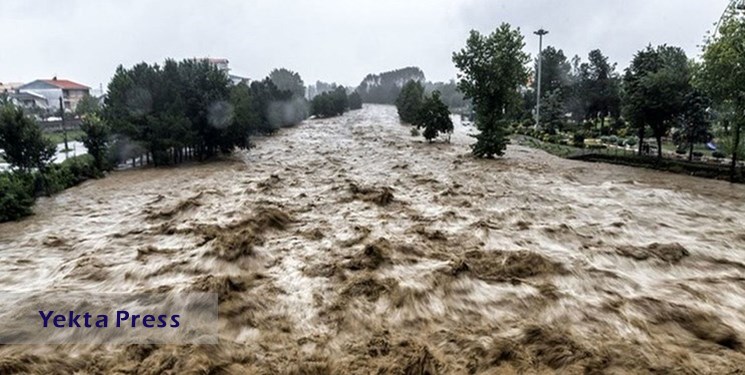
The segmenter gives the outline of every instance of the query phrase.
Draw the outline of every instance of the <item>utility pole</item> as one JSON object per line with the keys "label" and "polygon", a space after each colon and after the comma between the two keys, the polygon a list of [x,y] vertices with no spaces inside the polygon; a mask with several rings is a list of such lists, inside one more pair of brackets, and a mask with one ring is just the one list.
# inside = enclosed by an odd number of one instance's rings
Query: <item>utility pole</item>
{"label": "utility pole", "polygon": [[538,129],[540,126],[540,109],[541,93],[542,59],[542,40],[543,36],[548,34],[549,32],[541,28],[533,33],[539,36],[539,51],[538,60],[537,83],[537,93],[536,116],[536,124],[535,128]]}
{"label": "utility pole", "polygon": [[60,111],[61,121],[62,129],[63,129],[65,153],[67,154],[68,149],[68,144],[67,131],[65,121],[65,114],[63,104],[63,99],[61,95],[59,99]]}

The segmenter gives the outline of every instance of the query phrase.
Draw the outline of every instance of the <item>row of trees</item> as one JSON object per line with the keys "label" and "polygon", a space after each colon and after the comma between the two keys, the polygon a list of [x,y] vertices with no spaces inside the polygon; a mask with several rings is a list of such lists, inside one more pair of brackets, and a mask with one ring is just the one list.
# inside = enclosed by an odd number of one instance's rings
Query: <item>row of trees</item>
{"label": "row of trees", "polygon": [[448,107],[441,99],[439,91],[435,91],[430,94],[425,96],[425,89],[419,81],[412,80],[404,85],[395,103],[398,111],[399,116],[402,122],[415,125],[419,129],[424,128],[423,135],[427,141],[431,142],[441,134],[449,134],[453,132],[453,125]]}
{"label": "row of trees", "polygon": [[[599,49],[589,52],[587,62],[583,62],[579,56],[575,56],[570,62],[561,50],[549,45],[543,50],[541,80],[542,84],[541,97],[541,121],[548,133],[553,134],[564,129],[567,113],[571,113],[571,119],[576,123],[590,122],[599,124],[600,134],[609,134],[605,121],[610,116],[614,121],[620,118],[621,106],[620,77],[616,70],[616,64],[611,64]],[[536,104],[536,92],[537,80],[534,80],[530,88],[524,92],[524,118],[531,118],[532,111]],[[537,72],[538,59],[533,62]]]}
{"label": "row of trees", "polygon": [[362,108],[362,99],[357,91],[347,95],[347,90],[342,86],[338,86],[334,85],[333,91],[325,91],[320,94],[315,96],[311,101],[311,114],[319,118],[326,118],[341,115],[348,110],[356,110]]}
{"label": "row of trees", "polygon": [[167,59],[163,66],[141,63],[129,69],[118,67],[110,84],[103,112],[103,118],[115,134],[143,149],[152,156],[154,164],[159,165],[179,162],[187,155],[192,154],[202,161],[219,153],[229,153],[235,148],[249,148],[249,135],[271,133],[282,127],[296,124],[308,117],[308,106],[304,98],[305,88],[298,74],[284,69],[274,71],[265,80],[231,85],[227,75],[206,61],[190,60],[177,61]]}
{"label": "row of trees", "polygon": [[[720,27],[720,34],[708,41],[701,64],[691,61],[680,48],[664,45],[656,47],[649,46],[637,53],[630,65],[621,76],[600,50],[591,51],[586,63],[575,57],[570,63],[561,51],[549,46],[543,53],[541,127],[550,132],[560,131],[569,118],[578,124],[598,124],[603,134],[627,122],[639,137],[640,153],[646,136],[651,136],[657,140],[659,157],[662,149],[662,138],[672,133],[677,143],[686,147],[691,155],[695,143],[705,142],[711,139],[710,125],[715,119],[719,126],[717,133],[720,143],[732,157],[733,168],[743,148],[740,140],[745,109],[745,54],[741,47],[745,44],[745,20],[732,16]],[[508,24],[502,24],[497,30],[487,36],[473,30],[463,49],[453,54],[453,61],[460,71],[458,87],[473,104],[479,134],[472,151],[479,157],[490,157],[503,154],[510,124],[529,118],[535,105],[534,91],[521,89],[531,73],[526,67],[530,57],[524,52],[524,36]],[[611,127],[606,127],[606,118],[611,118]]]}
{"label": "row of trees", "polygon": [[29,214],[35,196],[54,193],[87,179],[100,176],[114,165],[129,158],[146,155],[157,165],[177,163],[192,155],[202,160],[221,153],[226,154],[237,148],[248,149],[250,135],[271,133],[282,127],[296,124],[308,117],[309,106],[304,98],[305,88],[299,74],[283,69],[274,70],[265,80],[232,85],[226,74],[205,61],[187,60],[179,62],[168,60],[161,66],[142,63],[129,69],[119,66],[111,82],[103,109],[95,105],[84,106],[81,129],[84,133],[82,140],[89,154],[54,164],[56,145],[45,138],[35,120],[21,109],[4,102],[0,114],[0,149],[4,150],[2,157],[11,165],[11,171],[0,173],[0,221],[11,220]]}

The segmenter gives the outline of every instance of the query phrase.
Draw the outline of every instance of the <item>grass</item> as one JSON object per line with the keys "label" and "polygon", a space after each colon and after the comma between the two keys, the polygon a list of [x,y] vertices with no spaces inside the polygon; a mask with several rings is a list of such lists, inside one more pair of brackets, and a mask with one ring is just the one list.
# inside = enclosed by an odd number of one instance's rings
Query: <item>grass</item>
{"label": "grass", "polygon": [[[63,143],[64,141],[64,133],[60,132],[51,132],[49,133],[44,133],[44,137],[50,140],[56,144]],[[81,139],[84,134],[83,130],[68,130],[67,133],[68,141],[77,141]]]}
{"label": "grass", "polygon": [[[705,155],[709,155],[713,152],[704,144],[694,144],[694,152],[700,152]],[[675,153],[677,146],[670,142],[663,142],[662,146],[663,152]],[[686,156],[689,149],[686,146]],[[652,143],[656,145],[656,142]]]}
{"label": "grass", "polygon": [[512,138],[520,145],[528,147],[540,149],[553,155],[565,158],[574,155],[580,154],[583,151],[579,148],[568,145],[563,145],[544,142],[532,137],[524,135],[513,135]]}

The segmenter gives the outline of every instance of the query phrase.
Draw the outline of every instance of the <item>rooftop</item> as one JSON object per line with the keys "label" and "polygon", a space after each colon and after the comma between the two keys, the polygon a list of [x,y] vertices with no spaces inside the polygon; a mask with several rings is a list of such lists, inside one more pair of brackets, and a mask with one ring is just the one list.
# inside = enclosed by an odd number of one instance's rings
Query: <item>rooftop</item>
{"label": "rooftop", "polygon": [[51,85],[53,85],[62,89],[72,89],[83,90],[90,89],[90,87],[68,80],[58,79],[56,77],[50,80],[39,80]]}

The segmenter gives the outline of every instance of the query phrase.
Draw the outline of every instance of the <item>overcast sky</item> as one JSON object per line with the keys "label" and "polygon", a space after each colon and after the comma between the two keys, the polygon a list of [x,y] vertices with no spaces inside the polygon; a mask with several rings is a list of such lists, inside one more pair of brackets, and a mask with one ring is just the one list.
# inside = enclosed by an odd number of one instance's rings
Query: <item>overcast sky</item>
{"label": "overcast sky", "polygon": [[534,57],[538,49],[537,37],[531,33],[541,26],[551,31],[543,42],[564,50],[568,57],[578,54],[585,58],[591,49],[599,48],[623,69],[636,51],[650,43],[676,45],[684,48],[691,57],[698,56],[705,31],[712,29],[729,0],[239,0],[118,1],[96,0],[0,0],[0,82],[27,81],[56,75],[95,87],[107,84],[117,64],[128,66],[141,61],[161,62],[168,57],[179,59],[198,56],[228,57],[233,73],[254,79],[266,76],[273,67],[285,67],[299,72],[306,83],[322,80],[356,86],[366,74],[408,66],[421,66],[429,80],[447,80],[456,77],[451,58],[452,52],[463,47],[470,29],[489,32],[504,21],[521,28],[526,37],[526,48]]}

